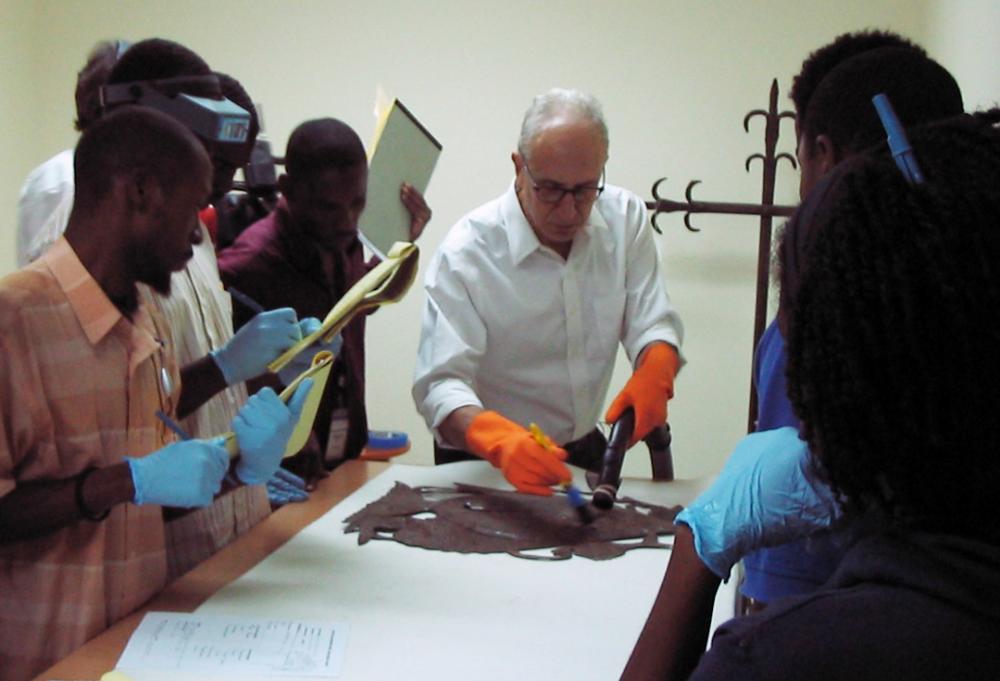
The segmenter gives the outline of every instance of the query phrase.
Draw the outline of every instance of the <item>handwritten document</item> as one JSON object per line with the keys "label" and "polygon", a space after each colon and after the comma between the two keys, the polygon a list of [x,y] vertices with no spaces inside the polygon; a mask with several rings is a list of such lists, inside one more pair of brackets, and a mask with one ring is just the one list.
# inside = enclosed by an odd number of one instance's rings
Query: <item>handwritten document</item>
{"label": "handwritten document", "polygon": [[288,677],[333,678],[339,675],[346,648],[347,624],[340,623],[261,618],[251,619],[214,615],[162,612],[151,612],[146,614],[130,639],[115,669],[140,677],[142,672],[171,671],[171,678],[207,678]]}

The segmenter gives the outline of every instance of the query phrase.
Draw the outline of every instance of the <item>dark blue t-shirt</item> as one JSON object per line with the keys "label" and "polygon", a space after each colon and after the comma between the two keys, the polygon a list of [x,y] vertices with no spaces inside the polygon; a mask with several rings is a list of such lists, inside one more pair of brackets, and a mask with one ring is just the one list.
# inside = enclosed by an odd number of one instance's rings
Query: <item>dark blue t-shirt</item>
{"label": "dark blue t-shirt", "polygon": [[[848,546],[846,542],[836,534],[822,533],[780,546],[756,551],[744,557],[745,580],[740,589],[744,595],[766,603],[782,597],[812,592],[825,583],[835,570]],[[786,366],[787,358],[784,340],[776,320],[767,327],[760,340],[755,355],[754,376],[758,402],[758,415],[757,430],[762,431],[788,426],[799,429],[800,425],[788,398],[786,382]]]}

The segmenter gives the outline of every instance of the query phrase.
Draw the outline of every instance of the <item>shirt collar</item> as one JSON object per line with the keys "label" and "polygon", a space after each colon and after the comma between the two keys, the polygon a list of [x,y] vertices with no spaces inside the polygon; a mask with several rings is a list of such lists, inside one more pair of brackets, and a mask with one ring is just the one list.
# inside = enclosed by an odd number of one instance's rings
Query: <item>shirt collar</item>
{"label": "shirt collar", "polygon": [[157,330],[148,311],[141,303],[135,312],[134,320],[130,322],[110,300],[83,264],[65,237],[61,237],[38,259],[48,267],[64,294],[90,344],[96,346],[120,323],[124,323],[127,336],[129,375],[133,374],[136,368],[158,349],[162,347],[163,341],[156,337]]}
{"label": "shirt collar", "polygon": [[[501,212],[507,231],[512,262],[516,267],[529,255],[542,247],[521,206],[516,192],[513,180],[507,191],[501,199]],[[584,228],[574,239],[574,252],[582,252],[591,242],[600,244],[609,254],[615,245],[608,225],[595,202]]]}
{"label": "shirt collar", "polygon": [[81,262],[70,244],[64,237],[60,237],[40,258],[47,266],[52,273],[66,297],[89,342],[94,345],[100,342],[123,317],[120,311],[110,300]]}

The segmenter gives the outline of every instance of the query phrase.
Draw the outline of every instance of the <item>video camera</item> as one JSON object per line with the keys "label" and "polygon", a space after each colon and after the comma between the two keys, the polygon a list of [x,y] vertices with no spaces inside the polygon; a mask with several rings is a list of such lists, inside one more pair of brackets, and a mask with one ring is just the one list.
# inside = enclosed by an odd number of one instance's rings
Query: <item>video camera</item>
{"label": "video camera", "polygon": [[243,180],[234,181],[233,189],[216,204],[217,224],[217,248],[222,249],[228,246],[250,225],[269,214],[276,207],[279,195],[277,184],[277,166],[284,164],[284,159],[273,155],[269,141],[261,134],[256,140],[248,161],[243,168]]}

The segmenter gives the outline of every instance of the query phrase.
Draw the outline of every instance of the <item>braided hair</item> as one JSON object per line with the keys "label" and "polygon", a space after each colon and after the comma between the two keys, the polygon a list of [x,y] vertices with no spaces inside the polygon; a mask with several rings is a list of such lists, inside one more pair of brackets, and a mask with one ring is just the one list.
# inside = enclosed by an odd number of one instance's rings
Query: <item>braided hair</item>
{"label": "braided hair", "polygon": [[[927,183],[913,187],[904,179],[884,145],[848,160],[839,168],[809,219],[793,222],[779,252],[788,342],[789,397],[803,425],[803,435],[830,483],[851,511],[882,510],[893,522],[1000,540],[1000,522],[995,511],[995,491],[1000,485],[1000,134],[995,126],[1000,119],[1000,109],[911,130],[909,136]],[[808,248],[808,254],[799,253],[797,276],[785,264],[794,260],[794,249]]]}

